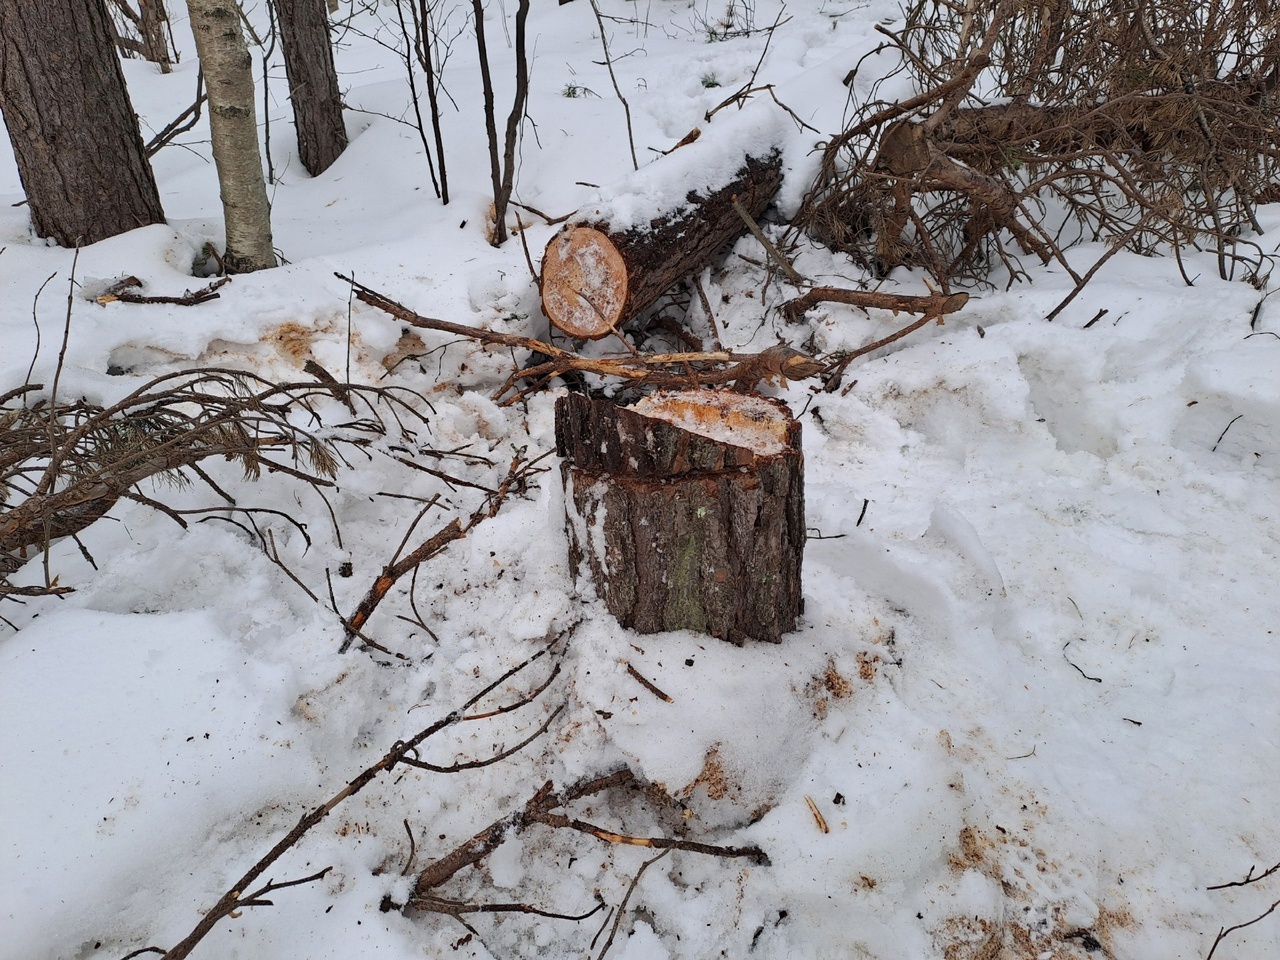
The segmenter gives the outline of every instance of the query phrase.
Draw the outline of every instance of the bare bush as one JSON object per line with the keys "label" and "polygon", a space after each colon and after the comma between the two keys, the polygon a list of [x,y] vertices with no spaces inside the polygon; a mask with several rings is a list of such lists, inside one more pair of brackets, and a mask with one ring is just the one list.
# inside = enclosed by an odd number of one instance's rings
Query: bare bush
{"label": "bare bush", "polygon": [[1003,0],[993,5],[915,0],[899,34],[880,28],[920,93],[896,104],[872,98],[825,148],[821,172],[795,224],[881,275],[901,266],[921,268],[941,285],[984,280],[996,264],[1017,278],[1022,256],[1061,263],[1081,287],[1088,277],[1074,271],[1061,252],[1075,243],[1096,241],[1146,254],[1206,247],[1215,251],[1224,278],[1242,258],[1256,269],[1261,256],[1246,234],[1262,232],[1253,212],[1255,204],[1275,199],[1279,163],[1276,95],[1280,86],[1280,4],[1273,0],[1140,0],[1119,4],[1098,0]]}
{"label": "bare bush", "polygon": [[123,56],[145,59],[157,64],[162,73],[168,74],[177,60],[172,39],[172,28],[163,0],[110,0],[109,9],[112,15],[112,28],[117,48]]}
{"label": "bare bush", "polygon": [[[215,456],[236,462],[250,480],[266,471],[288,475],[321,492],[331,485],[347,448],[367,448],[386,433],[385,421],[395,422],[403,435],[426,421],[425,402],[409,391],[340,384],[316,367],[323,376],[313,381],[276,384],[249,373],[222,368],[161,375],[110,406],[45,396],[42,384],[28,384],[0,396],[0,553],[0,597],[59,591],[47,576],[44,588],[17,588],[6,578],[61,537],[76,536],[123,499],[148,504],[186,525],[185,515],[234,509],[235,501],[200,465]],[[138,484],[158,475],[180,484],[201,480],[216,494],[221,504],[208,510],[175,510],[143,494]],[[340,424],[326,424],[320,406],[340,400],[351,417]]]}

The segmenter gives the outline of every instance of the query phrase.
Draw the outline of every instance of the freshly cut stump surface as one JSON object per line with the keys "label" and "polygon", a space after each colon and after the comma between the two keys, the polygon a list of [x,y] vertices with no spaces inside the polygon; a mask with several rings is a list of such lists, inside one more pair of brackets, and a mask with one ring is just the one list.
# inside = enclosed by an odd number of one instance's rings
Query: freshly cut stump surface
{"label": "freshly cut stump surface", "polygon": [[597,593],[622,625],[646,633],[688,628],[739,644],[750,639],[775,642],[795,628],[802,609],[801,567],[805,537],[803,475],[800,426],[782,403],[761,397],[708,390],[658,394],[630,408],[571,394],[556,401],[556,433],[566,491],[566,515],[571,565],[576,577],[593,579]]}

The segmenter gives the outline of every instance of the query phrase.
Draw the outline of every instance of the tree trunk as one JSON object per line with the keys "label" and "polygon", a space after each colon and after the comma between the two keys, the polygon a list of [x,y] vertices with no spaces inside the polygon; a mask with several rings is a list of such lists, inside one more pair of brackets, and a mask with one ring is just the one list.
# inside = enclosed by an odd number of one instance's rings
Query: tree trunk
{"label": "tree trunk", "polygon": [[802,609],[801,565],[805,540],[803,472],[799,425],[782,404],[759,397],[705,390],[656,395],[629,409],[571,394],[556,401],[556,432],[566,493],[566,514],[571,566],[576,577],[593,579],[597,593],[620,624],[644,633],[688,628],[739,644],[748,639],[776,642],[795,626]]}
{"label": "tree trunk", "polygon": [[207,88],[213,153],[219,180],[226,230],[225,262],[229,273],[243,273],[276,266],[271,233],[270,215],[258,139],[251,58],[241,28],[236,0],[187,0],[191,25]]}
{"label": "tree trunk", "polygon": [[[163,73],[167,74],[171,72],[174,59],[171,52],[167,33],[168,19],[163,0],[138,0],[138,9],[134,9],[127,0],[111,0],[111,8],[114,12],[110,18],[113,40],[120,54],[126,58],[135,57],[150,61],[158,65]],[[121,31],[122,24],[132,30]]]}
{"label": "tree trunk", "polygon": [[162,73],[167,74],[171,72],[174,60],[168,41],[168,15],[164,5],[164,0],[139,0],[140,27],[144,43],[148,53],[147,58],[159,66]]}
{"label": "tree trunk", "polygon": [[325,0],[276,0],[283,53],[295,120],[300,158],[309,175],[317,176],[328,168],[346,148],[348,141],[341,110],[341,102],[329,34]]}
{"label": "tree trunk", "polygon": [[91,243],[146,225],[164,222],[164,214],[112,40],[111,27],[104,0],[40,0],[36,2],[5,1],[0,3],[0,103],[37,234],[67,247]]}
{"label": "tree trunk", "polygon": [[[542,265],[542,308],[554,326],[573,337],[599,339],[628,323],[686,275],[700,271],[723,247],[748,229],[732,203],[736,198],[753,219],[761,215],[782,183],[781,155],[775,152],[763,157],[748,157],[730,181],[700,195],[689,192],[680,205],[637,227],[620,228],[607,216],[567,225],[549,242]],[[662,178],[665,170],[662,160],[641,171],[643,178]]]}

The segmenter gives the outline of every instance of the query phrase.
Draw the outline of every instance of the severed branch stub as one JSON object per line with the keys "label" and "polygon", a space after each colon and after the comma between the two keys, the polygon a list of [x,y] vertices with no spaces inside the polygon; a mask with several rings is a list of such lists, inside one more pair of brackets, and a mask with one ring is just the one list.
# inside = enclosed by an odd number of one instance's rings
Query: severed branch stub
{"label": "severed branch stub", "polygon": [[740,644],[749,639],[776,642],[795,627],[802,609],[801,568],[805,537],[803,477],[800,426],[782,403],[751,395],[700,389],[654,395],[629,408],[572,394],[556,400],[556,434],[566,492],[566,516],[571,566],[577,578],[594,580],[595,589],[619,623],[643,633],[688,629]]}

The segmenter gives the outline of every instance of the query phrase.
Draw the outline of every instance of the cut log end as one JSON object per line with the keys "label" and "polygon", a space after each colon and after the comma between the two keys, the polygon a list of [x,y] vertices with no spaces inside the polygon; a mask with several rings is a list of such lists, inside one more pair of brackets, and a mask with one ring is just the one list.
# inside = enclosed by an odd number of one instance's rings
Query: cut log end
{"label": "cut log end", "polygon": [[543,266],[543,307],[553,326],[573,337],[584,339],[600,339],[619,326],[628,291],[627,268],[616,246],[605,233],[591,227],[575,226],[565,229],[555,236],[546,250]]}
{"label": "cut log end", "polygon": [[[783,182],[781,153],[771,149],[759,157],[744,154],[738,171],[692,192],[678,186],[692,174],[686,164],[665,159],[645,167],[620,196],[581,215],[552,238],[543,257],[541,276],[543,309],[552,326],[578,339],[599,339],[638,319],[675,285],[710,264],[746,228],[741,211],[750,219],[760,217]],[[660,205],[651,202],[654,195],[665,198]]]}

